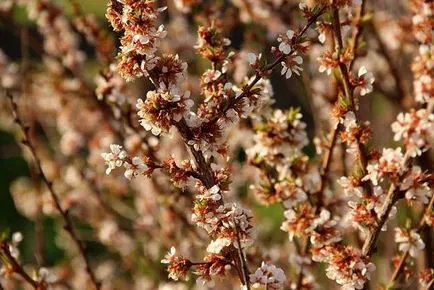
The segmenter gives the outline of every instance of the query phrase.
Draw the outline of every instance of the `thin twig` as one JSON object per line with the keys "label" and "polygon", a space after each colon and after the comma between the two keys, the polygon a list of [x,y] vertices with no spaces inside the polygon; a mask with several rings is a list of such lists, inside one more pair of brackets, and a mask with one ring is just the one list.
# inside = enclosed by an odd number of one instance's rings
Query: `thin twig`
{"label": "thin twig", "polygon": [[[327,6],[323,6],[318,12],[317,14],[313,15],[298,33],[297,36],[292,39],[292,45],[299,43],[303,38],[305,33],[310,26],[315,23],[318,18],[325,12]],[[259,82],[262,78],[261,72],[256,72],[256,74],[252,81],[248,84],[241,94],[238,97],[231,100],[230,101],[229,105],[227,105],[225,111],[231,108],[238,102],[248,95],[248,94],[257,82]],[[277,58],[274,62],[270,64],[266,67],[266,71],[269,73],[288,56],[283,54],[281,57]],[[215,124],[219,120],[219,116],[215,116],[214,118],[203,124],[204,128],[208,128]],[[294,51],[291,51],[289,55],[293,55]]]}
{"label": "thin twig", "polygon": [[[349,73],[348,68],[345,63],[344,63],[339,60],[339,70],[342,77],[344,89],[345,96],[350,105],[350,111],[356,112],[355,100],[353,95],[354,91],[350,81],[350,77]],[[332,5],[331,10],[333,17],[333,25],[334,29],[335,37],[337,41],[337,51],[339,56],[344,50],[343,40],[342,38],[341,27],[339,15],[339,11],[336,5]],[[360,169],[362,174],[364,175],[366,174],[367,158],[364,148],[359,139],[356,140],[357,144],[358,157],[360,164]],[[365,186],[368,192],[370,192],[369,187]]]}
{"label": "thin twig", "polygon": [[[332,134],[330,144],[327,148],[328,149],[324,156],[322,163],[320,189],[316,192],[318,196],[318,201],[315,210],[315,215],[319,214],[324,204],[323,197],[323,192],[326,185],[329,170],[331,162],[334,149],[336,144],[338,133],[341,128],[340,124],[335,124],[332,130]],[[301,289],[302,285],[303,277],[303,271],[304,265],[302,264],[298,275],[296,288],[297,290]],[[301,252],[301,256],[306,256],[310,248],[310,240],[311,239],[307,238],[306,242]]]}
{"label": "thin twig", "polygon": [[[368,235],[365,241],[362,251],[364,255],[369,256],[373,253],[375,249],[375,245],[380,233],[382,228],[386,222],[393,207],[396,203],[400,197],[399,183],[400,183],[402,178],[408,170],[408,164],[410,160],[410,156],[408,152],[404,155],[403,164],[404,169],[401,173],[399,177],[399,181],[391,184],[389,188],[388,193],[384,202],[380,213],[377,218],[377,225]],[[434,108],[434,101],[431,101],[428,105],[427,109],[427,113],[430,115]]]}
{"label": "thin twig", "polygon": [[53,183],[47,178],[43,171],[40,159],[39,159],[35,148],[31,142],[29,131],[29,127],[25,126],[23,122],[20,118],[18,112],[18,107],[12,96],[10,92],[6,92],[10,99],[13,111],[14,119],[15,123],[19,126],[21,130],[24,135],[22,142],[30,151],[34,160],[36,166],[40,177],[47,187],[54,202],[55,206],[57,210],[61,216],[64,222],[64,228],[76,245],[82,258],[84,261],[86,270],[95,289],[98,290],[101,288],[101,284],[97,279],[90,265],[89,259],[86,253],[86,249],[83,243],[78,238],[74,229],[73,224],[69,216],[68,211],[63,209],[59,198],[55,192],[53,187]]}
{"label": "thin twig", "polygon": [[247,267],[247,263],[246,258],[242,250],[242,247],[239,232],[239,228],[238,223],[235,222],[235,220],[234,220],[235,226],[237,229],[236,233],[237,239],[238,248],[237,248],[240,261],[241,265],[241,272],[243,276],[244,280],[244,285],[248,288],[246,289],[250,290],[249,271]]}
{"label": "thin twig", "polygon": [[[367,237],[365,240],[362,250],[363,255],[367,256],[371,256],[375,249],[375,245],[381,231],[381,230],[386,222],[393,207],[398,200],[400,193],[398,185],[399,181],[396,183],[392,183],[389,188],[387,195],[380,212],[377,217],[377,223],[375,227],[369,232]],[[403,159],[404,168],[408,168],[407,167],[410,157],[407,153]],[[404,170],[400,175],[401,178],[408,170]]]}
{"label": "thin twig", "polygon": [[[190,140],[193,134],[183,118],[177,125],[178,129],[194,157],[202,174],[202,181],[207,188],[211,188],[215,183],[212,169],[204,157],[202,152],[194,149],[192,145],[189,145],[187,141]],[[299,42],[309,27],[324,13],[326,6],[323,6],[316,15],[312,16],[298,34],[293,40],[294,44]],[[261,73],[257,72],[254,78],[244,90],[239,97],[232,100],[232,103],[227,108],[231,107],[248,94],[257,82],[262,79]],[[246,263],[243,252],[239,244],[239,251],[241,266],[241,271],[244,277],[244,282],[247,288],[250,289],[250,283],[248,277],[248,272]],[[286,56],[282,55],[267,67],[267,71],[269,72],[279,64]],[[217,116],[204,124],[205,127],[210,126],[219,120]],[[237,238],[239,238],[238,228],[236,228]]]}
{"label": "thin twig", "polygon": [[7,261],[12,268],[13,272],[17,274],[21,277],[29,284],[35,289],[39,290],[41,285],[40,284],[40,283],[36,281],[29,276],[18,262],[12,255],[9,249],[9,244],[5,241],[0,241],[0,252],[7,260]]}

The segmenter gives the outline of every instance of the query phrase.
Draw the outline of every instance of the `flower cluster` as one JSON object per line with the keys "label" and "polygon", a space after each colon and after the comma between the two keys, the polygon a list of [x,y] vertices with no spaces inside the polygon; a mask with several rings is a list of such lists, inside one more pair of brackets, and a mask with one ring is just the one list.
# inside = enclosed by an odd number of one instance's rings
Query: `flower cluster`
{"label": "flower cluster", "polygon": [[338,222],[338,218],[331,218],[330,211],[322,210],[318,218],[308,220],[300,219],[298,221],[305,221],[305,229],[304,233],[310,235],[312,258],[314,261],[327,263],[328,265],[326,272],[328,278],[334,280],[345,288],[352,289],[362,289],[364,285],[370,278],[370,272],[375,271],[375,265],[362,255],[360,251],[348,246],[342,244],[342,234],[337,228]]}
{"label": "flower cluster", "polygon": [[359,146],[367,144],[371,137],[371,132],[369,128],[369,122],[365,122],[364,124],[360,124],[357,119],[354,111],[347,111],[339,105],[334,108],[340,123],[344,126],[345,130],[340,133],[341,140],[348,144],[346,151],[350,154],[354,154],[355,158],[361,158]]}
{"label": "flower cluster", "polygon": [[189,279],[187,275],[192,265],[192,262],[191,262],[187,259],[181,256],[176,256],[176,249],[172,246],[170,250],[161,261],[161,263],[166,264],[168,264],[169,279],[170,278],[176,281],[180,279],[185,280]]}
{"label": "flower cluster", "polygon": [[122,46],[119,55],[120,61],[118,65],[120,75],[129,81],[148,74],[147,70],[154,68],[158,64],[155,55],[161,39],[167,35],[163,25],[157,26],[158,16],[166,8],[156,8],[156,1],[122,1],[114,0],[109,2],[106,15],[115,31],[124,31],[121,41]]}
{"label": "flower cluster", "polygon": [[429,268],[424,271],[420,273],[419,277],[419,281],[422,286],[427,288],[427,290],[434,281],[434,269]]}
{"label": "flower cluster", "polygon": [[101,74],[97,76],[95,81],[97,86],[96,91],[96,95],[99,100],[106,100],[111,103],[114,103],[118,105],[123,105],[126,99],[125,97],[126,93],[126,85],[124,80],[117,73],[115,64],[111,64],[106,72],[102,72]]}
{"label": "flower cluster", "polygon": [[259,200],[266,204],[284,201],[286,207],[290,207],[306,200],[307,198],[303,184],[303,178],[308,179],[308,174],[306,166],[306,158],[301,151],[308,143],[306,131],[305,130],[306,124],[301,121],[302,116],[296,108],[285,112],[280,110],[275,110],[266,120],[256,123],[256,135],[254,136],[255,144],[247,152],[251,164],[257,167],[261,170],[261,181],[259,185],[250,187],[255,191]]}
{"label": "flower cluster", "polygon": [[400,147],[395,149],[389,148],[384,148],[380,158],[379,158],[378,162],[372,163],[367,166],[368,176],[367,174],[362,180],[370,180],[373,185],[377,185],[384,180],[385,176],[386,177],[393,180],[397,180],[403,171],[404,165],[404,156]]}
{"label": "flower cluster", "polygon": [[292,74],[294,73],[298,75],[300,75],[301,71],[303,71],[303,68],[299,66],[302,65],[303,61],[302,57],[297,55],[295,56],[291,56],[286,58],[284,62],[281,63],[282,67],[281,73],[283,76],[284,74],[287,79],[291,78]]}
{"label": "flower cluster", "polygon": [[[350,216],[352,221],[363,231],[370,230],[376,226],[377,217],[382,214],[383,210],[383,203],[385,200],[386,196],[380,186],[374,186],[372,194],[366,192],[358,198],[353,198],[353,200],[347,201],[350,209]],[[395,216],[397,211],[396,207],[393,207],[389,214],[389,219]],[[386,225],[381,229],[386,231]]]}
{"label": "flower cluster", "polygon": [[262,265],[254,273],[250,275],[250,281],[253,285],[253,288],[259,288],[263,285],[268,289],[283,289],[284,285],[286,281],[286,277],[283,270],[279,268],[274,265],[263,262],[262,261]]}
{"label": "flower cluster", "polygon": [[85,53],[79,49],[79,37],[73,30],[66,16],[56,7],[51,4],[50,1],[42,0],[37,0],[35,1],[24,1],[26,4],[30,20],[31,19],[37,23],[41,34],[44,38],[44,49],[52,61],[60,61],[64,67],[72,71],[79,70],[85,61]]}
{"label": "flower cluster", "polygon": [[[106,15],[115,33],[73,0],[60,7],[48,0],[5,0],[0,5],[0,23],[14,35],[0,51],[0,90],[9,98],[0,98],[0,130],[15,133],[31,171],[11,184],[12,206],[24,218],[25,228],[36,228],[35,245],[25,244],[35,251],[38,265],[49,262],[50,269],[32,265],[27,251],[19,252],[22,235],[0,232],[0,289],[35,288],[108,289],[119,287],[127,289],[290,289],[307,290],[326,287],[335,282],[347,290],[375,287],[384,279],[374,275],[375,264],[395,267],[387,285],[415,286],[415,273],[421,273],[419,284],[427,288],[433,286],[432,256],[420,254],[428,250],[434,219],[432,144],[434,140],[433,66],[433,5],[430,1],[414,0],[392,13],[384,8],[397,3],[386,0],[384,6],[362,0],[285,1],[235,0],[228,1],[172,0],[163,8],[157,0],[108,0]],[[1,158],[15,154],[16,145],[0,144]],[[394,239],[399,251],[391,258],[383,243]],[[46,246],[54,243],[63,250],[57,255],[45,257]],[[22,5],[27,9],[28,19],[21,20]],[[19,60],[12,48],[20,46]],[[92,242],[92,251],[87,251],[87,238]],[[394,231],[386,228],[389,223],[398,226]],[[34,21],[37,29],[26,27]]]}
{"label": "flower cluster", "polygon": [[232,268],[231,261],[221,255],[215,254],[208,254],[204,259],[204,263],[198,265],[195,272],[200,277],[196,280],[199,285],[208,283],[216,276],[223,276],[227,275]]}
{"label": "flower cluster", "polygon": [[346,247],[342,249],[338,247],[337,249],[332,249],[326,256],[326,260],[329,264],[326,273],[328,278],[335,280],[338,284],[342,285],[344,289],[363,289],[365,284],[370,278],[371,273],[376,269],[375,265],[362,256],[360,252],[355,249],[350,247]]}
{"label": "flower cluster", "polygon": [[429,149],[434,139],[434,114],[429,112],[425,109],[421,109],[416,111],[414,110],[408,113],[402,113],[398,114],[397,119],[391,126],[394,133],[394,140],[403,142],[408,153],[412,157],[420,156],[425,151]]}
{"label": "flower cluster", "polygon": [[290,53],[292,49],[292,40],[295,34],[296,33],[292,30],[288,30],[285,34],[278,37],[279,46],[278,48],[282,53],[286,55],[290,54]]}
{"label": "flower cluster", "polygon": [[126,178],[131,179],[138,176],[147,174],[148,169],[149,167],[141,157],[137,157],[129,158],[126,151],[124,151],[120,145],[115,144],[111,144],[110,147],[111,152],[107,153],[101,153],[101,155],[107,165],[106,174],[110,174],[112,170],[117,169],[115,168],[124,166],[125,170],[124,174]]}
{"label": "flower cluster", "polygon": [[252,216],[249,210],[242,208],[237,203],[229,204],[222,204],[221,192],[217,185],[208,190],[204,190],[203,194],[197,196],[197,200],[195,204],[192,220],[200,227],[205,229],[210,236],[215,239],[207,246],[207,251],[211,253],[218,254],[226,247],[231,246],[238,248],[243,248],[251,245],[254,237],[254,232],[251,223]]}
{"label": "flower cluster", "polygon": [[145,101],[138,99],[136,106],[138,110],[138,115],[140,118],[140,123],[145,130],[150,131],[155,135],[161,134],[162,132],[167,133],[176,122],[180,122],[184,115],[186,115],[190,112],[190,108],[193,106],[193,102],[190,98],[190,92],[188,91],[180,93],[175,90],[167,91],[162,90],[158,91],[150,91],[147,93]]}
{"label": "flower cluster", "polygon": [[432,182],[430,176],[423,172],[419,166],[413,166],[405,175],[400,187],[401,190],[405,191],[405,198],[411,203],[416,200],[417,200],[425,204],[429,204],[429,199],[433,196],[432,187]]}
{"label": "flower cluster", "polygon": [[226,59],[228,55],[227,48],[231,43],[229,39],[223,36],[219,27],[218,23],[214,22],[209,26],[203,26],[199,27],[198,32],[198,41],[195,48],[203,57],[209,60],[214,63],[222,63]]}
{"label": "flower cluster", "polygon": [[331,75],[332,71],[338,66],[337,56],[328,51],[327,51],[317,58],[317,60],[319,63],[320,64],[318,70],[321,74],[322,73],[326,72],[327,75]]}

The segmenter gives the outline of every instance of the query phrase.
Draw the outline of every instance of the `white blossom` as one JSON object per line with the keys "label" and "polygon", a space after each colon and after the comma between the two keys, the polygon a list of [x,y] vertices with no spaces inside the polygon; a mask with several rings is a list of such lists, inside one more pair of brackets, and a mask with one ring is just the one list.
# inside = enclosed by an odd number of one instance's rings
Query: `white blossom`
{"label": "white blossom", "polygon": [[348,196],[352,197],[353,196],[362,197],[363,195],[363,187],[361,186],[354,186],[350,179],[344,176],[337,180],[338,184],[344,189],[344,193]]}
{"label": "white blossom", "polygon": [[115,144],[111,144],[110,147],[111,152],[107,153],[101,153],[102,158],[104,159],[107,166],[106,172],[107,176],[111,171],[117,167],[121,167],[127,155],[126,151],[122,150],[122,146]]}
{"label": "white blossom", "polygon": [[216,254],[220,253],[222,249],[230,245],[233,242],[228,238],[218,238],[218,239],[211,241],[206,250],[210,253],[214,253]]}
{"label": "white blossom", "polygon": [[425,248],[425,244],[418,233],[414,230],[409,231],[409,232],[403,229],[399,228],[395,228],[395,242],[399,244],[398,249],[399,247],[399,251],[404,252],[409,251],[410,256],[414,258],[415,258],[419,255],[420,251],[424,249]]}
{"label": "white blossom", "polygon": [[253,288],[259,288],[264,285],[267,289],[283,289],[284,285],[286,281],[286,277],[283,270],[279,268],[274,265],[263,262],[262,261],[262,265],[254,273],[249,275],[250,280]]}
{"label": "white blossom", "polygon": [[321,32],[318,36],[318,41],[323,44],[325,43],[326,39],[326,35],[324,32],[322,34]]}
{"label": "white blossom", "polygon": [[201,200],[205,200],[209,199],[215,201],[221,200],[221,198],[220,189],[218,185],[215,185],[212,187],[203,194],[197,196],[198,199]]}
{"label": "white blossom", "polygon": [[284,36],[282,36],[278,37],[279,46],[279,50],[283,53],[287,55],[290,54],[291,50],[292,50],[291,45],[291,41],[295,34],[293,30],[288,30]]}
{"label": "white blossom", "polygon": [[367,69],[363,66],[359,69],[358,74],[359,79],[360,83],[360,87],[361,89],[360,93],[362,96],[367,94],[373,91],[373,84],[375,80],[375,79],[372,73],[371,72],[367,72]]}
{"label": "white blossom", "polygon": [[255,64],[257,60],[257,56],[253,53],[248,53],[247,55],[247,59],[250,65],[254,65]]}
{"label": "white blossom", "polygon": [[126,168],[126,170],[124,174],[126,178],[131,180],[132,178],[140,175],[144,173],[148,168],[148,167],[144,162],[142,158],[138,157],[134,157],[132,160],[132,164],[125,162],[124,165]]}
{"label": "white blossom", "polygon": [[391,126],[392,130],[394,133],[394,140],[397,141],[403,140],[409,155],[413,157],[419,156],[430,147],[434,139],[434,114],[428,114],[427,109],[420,109],[420,110],[407,113],[402,113],[398,114],[397,119]]}
{"label": "white blossom", "polygon": [[42,267],[38,270],[38,281],[40,282],[44,282],[50,284],[51,284],[55,283],[58,279],[57,275],[48,269],[49,268]]}
{"label": "white blossom", "polygon": [[429,200],[433,193],[432,189],[426,181],[422,181],[425,177],[422,169],[418,166],[413,166],[410,171],[406,175],[400,186],[400,190],[406,191],[405,196],[407,200],[420,200],[422,203],[427,204],[429,203]]}
{"label": "white blossom", "polygon": [[176,253],[176,248],[172,246],[169,251],[161,261],[161,263],[166,264],[170,264],[170,263],[175,255]]}
{"label": "white blossom", "polygon": [[303,62],[303,60],[301,56],[297,56],[290,58],[291,60],[289,65],[287,62],[281,62],[282,66],[281,75],[285,75],[286,79],[289,79],[292,75],[292,73],[294,73],[298,75],[300,75],[300,72],[303,71],[303,68],[298,65],[301,65]]}

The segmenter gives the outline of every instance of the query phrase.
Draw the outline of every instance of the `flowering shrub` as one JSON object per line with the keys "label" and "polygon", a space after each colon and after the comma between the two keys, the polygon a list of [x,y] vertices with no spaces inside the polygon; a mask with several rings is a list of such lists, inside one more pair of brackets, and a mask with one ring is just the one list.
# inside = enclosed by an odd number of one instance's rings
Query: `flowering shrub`
{"label": "flowering shrub", "polygon": [[[38,33],[20,33],[21,57],[15,61],[5,50],[0,51],[1,90],[0,113],[2,130],[13,132],[21,144],[32,175],[15,180],[10,189],[17,211],[35,224],[35,261],[21,256],[22,242],[34,237],[3,229],[0,239],[0,289],[87,289],[393,289],[430,289],[434,282],[433,230],[434,222],[433,166],[434,116],[434,2],[425,0],[399,1],[333,0],[292,1],[108,0],[105,17],[115,34],[73,0],[64,8],[48,0],[6,0],[0,4],[0,19],[10,30],[27,31],[25,24],[16,21],[15,11],[25,11],[28,19],[36,25]],[[54,219],[56,244],[64,251],[62,258],[47,262],[43,217]],[[299,108],[281,105],[292,98]]]}

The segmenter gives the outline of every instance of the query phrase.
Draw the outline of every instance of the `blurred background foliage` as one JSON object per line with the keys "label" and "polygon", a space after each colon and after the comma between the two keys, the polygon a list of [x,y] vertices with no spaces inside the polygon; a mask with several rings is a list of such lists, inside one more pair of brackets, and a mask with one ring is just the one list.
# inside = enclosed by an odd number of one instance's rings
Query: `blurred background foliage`
{"label": "blurred background foliage", "polygon": [[[16,208],[10,192],[10,188],[15,179],[22,177],[30,177],[30,170],[29,166],[21,154],[21,150],[16,142],[15,138],[11,133],[0,130],[0,231],[14,232],[19,231],[23,234],[25,238],[20,246],[22,261],[32,263],[36,261],[35,252],[35,241],[36,237],[35,228],[35,224],[24,217],[18,212]],[[47,266],[53,265],[64,257],[63,250],[56,243],[56,226],[55,222],[60,222],[46,217],[42,217],[43,231],[44,229],[46,262]],[[19,61],[21,56],[20,47],[20,37],[19,32],[6,25],[0,20],[0,41],[1,47],[12,61]],[[97,17],[99,21],[107,26],[105,18],[105,13],[107,1],[101,0],[77,0],[76,2],[88,13],[93,14]],[[21,7],[15,8],[13,17],[16,24],[27,29],[33,36],[40,37],[37,32],[35,24],[27,18],[27,12]],[[72,15],[72,9],[68,1],[61,0],[52,1],[66,11],[68,15]],[[97,244],[88,242],[87,244],[91,254],[103,253]],[[95,75],[98,69],[93,61],[89,61],[89,70],[86,70],[89,75]],[[86,232],[86,226],[75,223],[81,232]],[[84,47],[87,52],[91,54],[92,49]],[[36,56],[31,53],[31,58]],[[80,43],[85,44],[85,40]]]}

